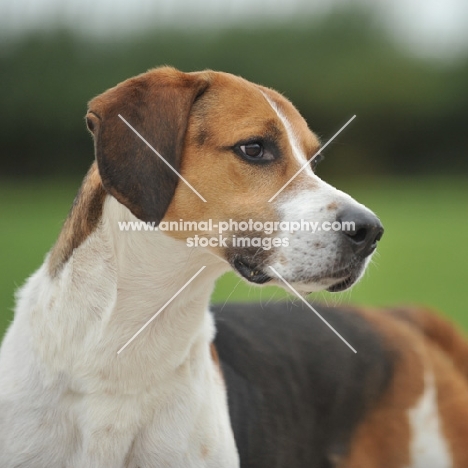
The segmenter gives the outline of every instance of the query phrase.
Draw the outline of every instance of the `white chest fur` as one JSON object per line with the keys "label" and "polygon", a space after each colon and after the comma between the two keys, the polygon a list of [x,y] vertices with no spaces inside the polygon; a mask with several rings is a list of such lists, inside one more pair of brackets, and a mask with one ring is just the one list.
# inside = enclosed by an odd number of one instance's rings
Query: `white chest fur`
{"label": "white chest fur", "polygon": [[[206,308],[215,280],[225,267],[217,258],[206,254],[198,254],[175,241],[155,232],[125,233],[118,231],[116,222],[133,216],[111,197],[105,202],[103,223],[75,252],[57,277],[52,280],[47,271],[47,261],[29,280],[19,293],[15,319],[3,343],[0,356],[0,466],[7,468],[17,466],[36,468],[75,468],[212,467],[237,467],[239,463],[228,415],[225,391],[221,377],[210,355],[209,345],[214,333],[212,317]],[[131,345],[118,355],[118,351],[203,264],[208,267],[156,319]]]}

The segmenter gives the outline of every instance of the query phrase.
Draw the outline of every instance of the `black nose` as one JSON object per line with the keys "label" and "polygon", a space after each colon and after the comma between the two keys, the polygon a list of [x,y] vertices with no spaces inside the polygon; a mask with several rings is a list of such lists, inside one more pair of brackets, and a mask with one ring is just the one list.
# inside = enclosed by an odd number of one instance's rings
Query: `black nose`
{"label": "black nose", "polygon": [[384,232],[384,229],[379,219],[369,211],[362,208],[353,206],[344,208],[338,215],[337,219],[341,224],[342,228],[342,232],[345,236],[353,252],[358,255],[364,258],[371,254],[375,249]]}

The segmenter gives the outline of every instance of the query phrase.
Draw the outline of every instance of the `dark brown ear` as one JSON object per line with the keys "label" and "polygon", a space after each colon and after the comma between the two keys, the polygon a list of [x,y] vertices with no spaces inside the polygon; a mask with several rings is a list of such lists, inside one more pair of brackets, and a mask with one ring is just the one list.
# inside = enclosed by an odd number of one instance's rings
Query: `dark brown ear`
{"label": "dark brown ear", "polygon": [[106,190],[141,220],[159,223],[163,217],[173,197],[178,181],[178,176],[120,119],[119,114],[147,140],[175,170],[179,171],[185,135],[191,108],[196,98],[202,94],[209,85],[206,73],[187,74],[171,68],[165,67],[153,70],[125,81],[90,101],[86,118],[88,127],[94,137],[96,158],[101,178]]}

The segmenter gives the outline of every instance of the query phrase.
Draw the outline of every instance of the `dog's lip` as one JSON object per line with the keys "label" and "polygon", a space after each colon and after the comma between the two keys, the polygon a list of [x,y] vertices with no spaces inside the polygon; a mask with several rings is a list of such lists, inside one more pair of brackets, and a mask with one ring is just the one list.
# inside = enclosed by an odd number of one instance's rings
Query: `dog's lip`
{"label": "dog's lip", "polygon": [[348,274],[345,278],[341,277],[341,279],[337,282],[331,286],[326,289],[327,291],[332,292],[340,292],[350,288],[355,282],[357,278],[355,274]]}
{"label": "dog's lip", "polygon": [[251,263],[245,259],[241,258],[236,258],[233,262],[234,268],[238,271],[240,275],[250,282],[258,284],[263,284],[273,279],[265,273],[257,264]]}

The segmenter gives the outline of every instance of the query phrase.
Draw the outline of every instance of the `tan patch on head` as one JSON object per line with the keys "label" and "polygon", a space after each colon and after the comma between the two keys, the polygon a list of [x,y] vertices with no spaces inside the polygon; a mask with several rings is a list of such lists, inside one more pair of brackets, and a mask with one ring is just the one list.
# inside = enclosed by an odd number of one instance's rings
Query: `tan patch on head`
{"label": "tan patch on head", "polygon": [[56,276],[67,261],[71,257],[73,250],[80,246],[86,239],[97,227],[101,219],[103,205],[106,194],[101,182],[96,163],[93,163],[84,180],[58,238],[50,254],[49,261],[49,272],[52,277]]}
{"label": "tan patch on head", "polygon": [[337,202],[333,202],[329,204],[326,207],[327,210],[329,211],[333,211],[338,209],[338,204]]}
{"label": "tan patch on head", "polygon": [[[295,173],[301,166],[300,162],[294,157],[286,128],[264,95],[265,92],[286,115],[305,154],[310,156],[318,147],[318,141],[296,109],[285,98],[273,91],[228,74],[212,72],[209,90],[194,104],[188,127],[181,167],[182,175],[208,200],[205,204],[184,183],[179,182],[175,195],[164,219],[168,221],[212,219],[215,223],[230,219],[238,221],[251,219],[262,222],[279,220],[275,203],[267,202]],[[273,143],[279,156],[276,160],[263,164],[250,163],[236,154],[233,148],[238,143],[256,139],[265,139]],[[171,236],[181,239],[192,237],[194,233],[170,232]],[[302,178],[298,177],[285,191],[292,189]],[[306,183],[310,186],[315,183],[309,179]],[[211,233],[197,232],[202,235]]]}

